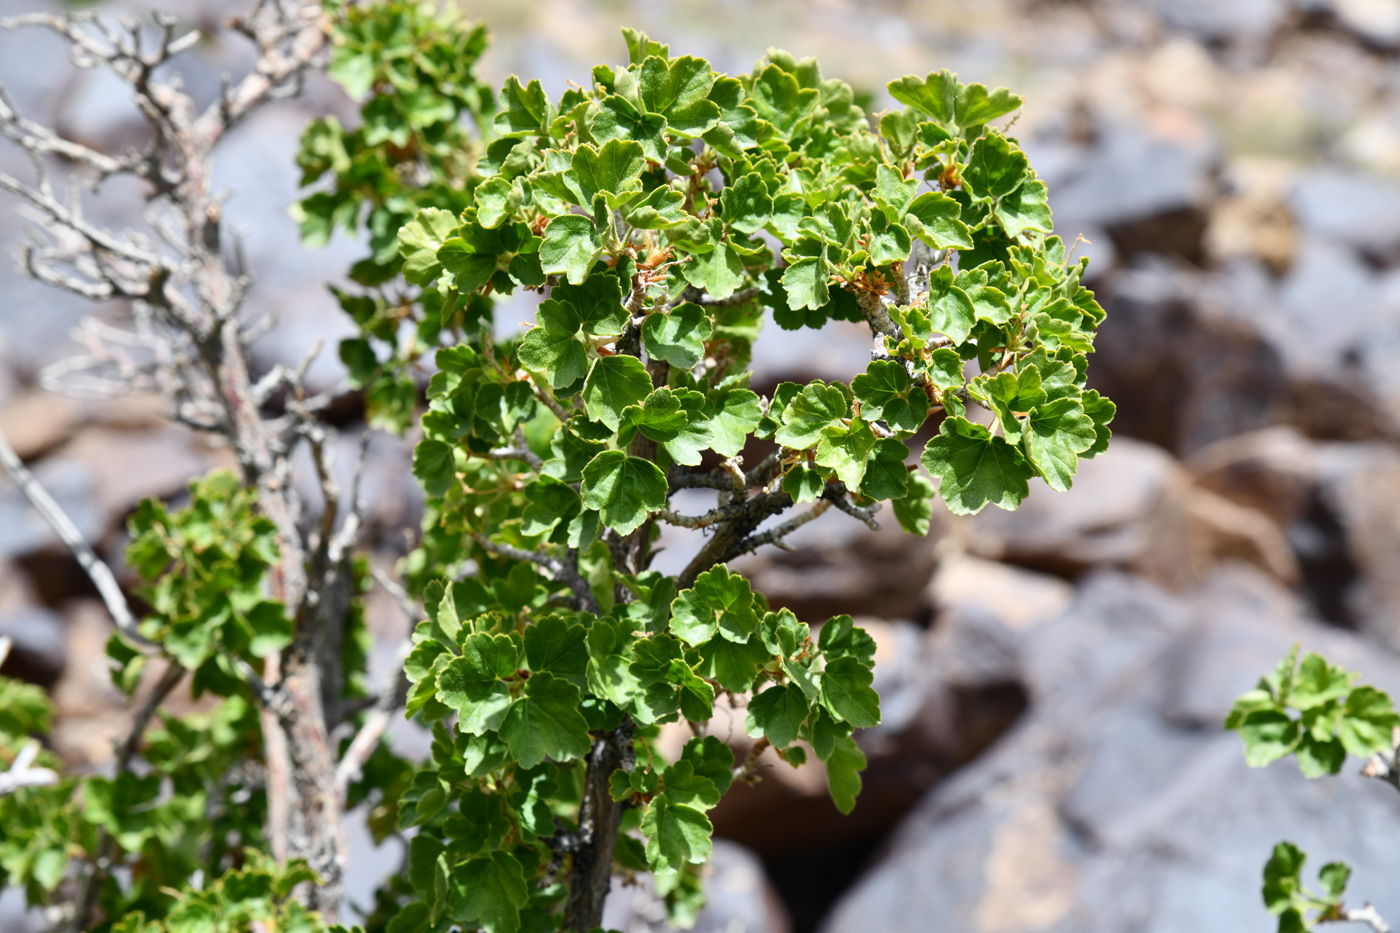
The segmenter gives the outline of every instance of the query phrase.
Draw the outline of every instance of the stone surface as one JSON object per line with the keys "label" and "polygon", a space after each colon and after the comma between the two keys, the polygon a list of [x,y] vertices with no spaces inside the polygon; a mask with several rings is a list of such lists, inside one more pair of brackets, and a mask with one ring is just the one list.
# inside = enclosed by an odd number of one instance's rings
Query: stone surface
{"label": "stone surface", "polygon": [[1363,629],[1389,645],[1400,645],[1400,586],[1395,569],[1400,563],[1400,456],[1391,445],[1317,443],[1291,429],[1277,428],[1232,438],[1202,450],[1190,463],[1199,483],[1236,502],[1267,514],[1284,531],[1299,567],[1304,588],[1316,611],[1334,624]]}
{"label": "stone surface", "polygon": [[167,424],[155,429],[135,431],[95,427],[83,432],[54,454],[51,462],[79,464],[88,468],[97,478],[96,488],[97,504],[110,528],[118,526],[142,499],[149,497],[165,498],[185,492],[189,479],[204,474],[217,465],[233,466],[226,450],[215,453],[200,438],[182,427]]}
{"label": "stone surface", "polygon": [[[837,614],[867,615],[893,619],[919,619],[927,616],[928,608],[922,601],[921,591],[936,563],[932,541],[916,539],[902,530],[887,509],[878,515],[882,529],[876,533],[855,520],[833,509],[786,539],[797,549],[791,552],[769,548],[732,562],[732,568],[753,580],[755,589],[765,594],[774,608],[788,607],[802,620],[815,623]],[[931,537],[940,535],[936,515]]]}
{"label": "stone surface", "polygon": [[1108,232],[1120,261],[1146,251],[1171,252],[1199,262],[1207,219],[1202,209],[1213,193],[1212,175],[1218,151],[1209,130],[1197,120],[1186,118],[1160,120],[1153,124],[1109,124],[1099,139],[1074,162],[1074,171],[1052,190],[1057,230],[1070,236],[1094,227]]}
{"label": "stone surface", "polygon": [[1241,570],[1218,576],[1189,598],[1175,599],[1134,576],[1098,575],[1086,582],[1072,611],[1027,635],[1023,655],[1034,698],[1033,711],[986,756],[931,793],[903,826],[877,866],[845,897],[822,929],[829,931],[1101,931],[1139,929],[1170,933],[1207,929],[1270,930],[1274,923],[1258,902],[1259,872],[1276,840],[1292,838],[1318,861],[1347,858],[1355,868],[1351,891],[1394,916],[1400,897],[1389,883],[1400,861],[1374,827],[1400,819],[1400,802],[1393,790],[1350,773],[1332,780],[1305,782],[1290,762],[1255,772],[1245,766],[1238,737],[1217,730],[1232,699],[1300,639],[1341,663],[1360,658],[1366,681],[1388,686],[1400,682],[1400,665],[1370,653],[1353,637],[1316,626],[1269,580]]}
{"label": "stone surface", "polygon": [[1299,576],[1295,560],[1280,530],[1263,515],[1196,486],[1164,450],[1120,437],[1105,455],[1082,464],[1074,488],[1061,495],[1037,488],[1019,510],[1011,513],[989,508],[973,520],[967,543],[972,553],[1072,578],[1093,567],[1113,566],[1132,568],[1166,585],[1181,588],[1197,584],[1221,561],[1241,561],[1258,567],[1287,583]]}

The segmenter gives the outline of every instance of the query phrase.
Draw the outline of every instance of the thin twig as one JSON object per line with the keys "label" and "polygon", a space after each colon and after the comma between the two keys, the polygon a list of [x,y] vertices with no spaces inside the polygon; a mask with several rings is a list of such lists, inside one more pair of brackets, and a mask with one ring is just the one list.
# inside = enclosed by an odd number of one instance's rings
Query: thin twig
{"label": "thin twig", "polygon": [[500,557],[533,563],[549,572],[554,579],[569,586],[578,600],[580,608],[596,614],[600,610],[587,581],[583,579],[576,564],[572,566],[541,552],[530,551],[512,546],[494,542],[479,532],[471,532],[472,539],[486,551]]}
{"label": "thin twig", "polygon": [[652,513],[654,517],[666,523],[691,529],[702,529],[733,518],[743,514],[746,510],[746,504],[741,502],[716,508],[702,515],[694,516],[683,515],[669,509],[663,509]]}
{"label": "thin twig", "polygon": [[112,571],[100,560],[64,511],[28,470],[1,432],[0,435],[0,465],[73,555],[93,583],[122,635],[143,653],[155,653],[159,648],[139,633],[138,624]]}
{"label": "thin twig", "polygon": [[[126,738],[116,749],[116,775],[118,779],[131,771],[131,760],[136,756],[145,731],[158,708],[187,672],[182,666],[171,662],[136,712]],[[115,840],[104,827],[99,839],[91,870],[83,880],[76,911],[72,916],[70,930],[74,933],[85,929],[96,906],[100,890],[113,867],[112,863],[118,854],[115,850]]]}
{"label": "thin twig", "polygon": [[804,525],[821,516],[832,504],[831,500],[824,499],[815,503],[812,508],[762,533],[748,537],[736,546],[734,557],[752,552],[765,545],[771,544],[790,551],[792,547],[781,540]]}
{"label": "thin twig", "polygon": [[42,745],[36,740],[30,740],[19,752],[8,770],[0,773],[0,797],[13,793],[22,788],[54,785],[59,781],[59,774],[51,769],[33,766]]}
{"label": "thin twig", "polygon": [[1368,902],[1361,908],[1353,908],[1345,911],[1342,917],[1345,921],[1363,923],[1368,924],[1375,933],[1390,933],[1391,928],[1385,920],[1376,910],[1372,904]]}
{"label": "thin twig", "polygon": [[759,766],[759,760],[762,754],[770,745],[769,739],[765,736],[759,738],[751,747],[743,762],[732,769],[732,779],[736,782],[741,782],[751,785],[757,784],[761,777],[757,773]]}
{"label": "thin twig", "polygon": [[822,499],[830,502],[839,510],[862,522],[873,531],[879,531],[881,527],[874,517],[881,509],[882,503],[877,502],[867,507],[857,507],[846,498],[846,489],[843,483],[832,483],[825,488],[822,494]]}
{"label": "thin twig", "polygon": [[373,577],[397,603],[400,609],[412,625],[416,624],[423,616],[422,610],[410,597],[404,588],[377,565],[370,563],[370,572]]}
{"label": "thin twig", "polygon": [[[396,652],[394,678],[389,688],[382,693],[348,747],[336,768],[335,786],[343,801],[350,785],[360,777],[365,763],[378,745],[391,720],[393,713],[403,705],[410,685],[404,670],[404,662],[412,648],[412,642],[406,639]],[[407,613],[410,625],[416,621],[416,613]]]}

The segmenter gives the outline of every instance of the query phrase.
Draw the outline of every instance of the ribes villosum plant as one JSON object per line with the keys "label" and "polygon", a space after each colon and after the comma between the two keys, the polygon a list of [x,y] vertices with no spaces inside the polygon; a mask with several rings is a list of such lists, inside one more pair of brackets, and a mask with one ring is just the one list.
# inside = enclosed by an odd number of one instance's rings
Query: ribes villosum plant
{"label": "ribes villosum plant", "polygon": [[[110,777],[60,777],[27,737],[47,728],[49,711],[38,692],[1,680],[0,741],[14,787],[0,786],[0,880],[24,883],[33,902],[63,903],[67,926],[135,933],[324,929],[338,903],[345,848],[339,813],[367,802],[374,836],[408,836],[406,869],[379,889],[364,927],[394,933],[596,929],[613,876],[649,874],[673,921],[685,926],[701,905],[713,809],[770,746],[791,767],[820,767],[841,810],[855,807],[865,761],[854,732],[879,723],[871,638],[847,617],[803,620],[770,604],[728,565],[832,511],[874,527],[885,503],[904,530],[924,536],[939,499],[955,513],[1019,506],[1037,476],[1055,491],[1070,488],[1079,461],[1106,450],[1114,405],[1086,387],[1086,360],[1103,313],[1052,226],[1046,188],[1007,129],[1021,98],[940,72],[890,82],[895,108],[872,114],[850,86],[781,51],[736,77],[628,30],[626,66],[601,66],[557,100],[512,76],[497,94],[474,75],[484,30],[423,3],[304,4],[293,23],[271,6],[258,40],[266,66],[207,116],[220,129],[301,73],[328,37],[331,73],[360,104],[359,121],[317,120],[297,156],[309,193],[295,208],[307,242],[323,243],[338,229],[366,237],[370,249],[335,295],[360,330],[339,351],[373,425],[414,437],[413,471],[428,495],[421,542],[399,565],[411,599],[422,600],[400,691],[364,700],[363,568],[349,559],[357,513],[338,531],[325,428],[295,373],[274,373],[254,387],[243,363],[236,290],[207,246],[220,236],[195,182],[167,183],[156,196],[190,215],[191,262],[164,264],[132,245],[124,259],[142,274],[117,283],[199,353],[167,355],[178,416],[229,438],[243,471],[196,482],[188,509],[146,504],[133,519],[130,564],[146,581],[147,618],[124,625],[110,648],[117,682],[130,693],[153,656],[166,662]],[[851,340],[831,319],[868,327],[869,367],[851,380],[751,387],[750,354],[769,318],[768,342],[803,327]],[[396,702],[433,733],[430,759],[408,763],[377,742]],[[290,451],[309,444],[327,507],[315,521],[287,491]],[[193,690],[225,698],[210,712],[144,726],[188,671]],[[500,298],[536,293],[535,325],[506,339],[494,327]],[[709,727],[719,704],[737,712],[751,741],[741,761]],[[29,201],[98,250],[113,250],[38,188]],[[179,132],[182,109],[154,107],[155,148],[204,138]],[[652,567],[662,526],[687,558],[674,576]],[[212,304],[213,329],[172,297],[177,279]],[[713,507],[687,514],[671,498],[682,489],[714,494]],[[209,157],[204,148],[160,164],[172,178]],[[663,755],[662,729],[688,726],[678,756]],[[69,143],[63,152],[107,171],[100,156]],[[260,413],[275,391],[286,391],[285,414]],[[128,77],[141,100],[152,66]],[[158,56],[185,48],[169,28]],[[32,149],[51,144],[26,123]]]}
{"label": "ribes villosum plant", "polygon": [[[488,931],[595,928],[614,872],[650,872],[678,923],[695,914],[713,831],[707,813],[768,745],[793,767],[819,759],[839,809],[854,807],[865,760],[852,732],[879,723],[871,639],[847,617],[807,621],[771,607],[727,562],[771,544],[831,510],[871,525],[886,501],[905,530],[926,535],[936,495],[958,514],[1019,505],[1037,475],[1055,490],[1068,489],[1079,461],[1105,450],[1113,405],[1085,386],[1086,358],[1102,313],[1051,227],[1045,187],[1014,140],[993,124],[1018,110],[1021,98],[937,72],[890,83],[898,108],[870,117],[845,82],[824,78],[816,63],[771,50],[748,75],[731,76],[628,30],[626,66],[594,68],[591,82],[552,101],[537,82],[508,78],[495,103],[457,83],[450,107],[423,94],[440,76],[364,42],[366,16],[340,45],[332,71],[366,94],[363,125],[352,134],[327,121],[307,133],[302,159],[310,181],[333,175],[334,183],[301,205],[309,232],[366,217],[375,253],[356,268],[363,291],[340,298],[364,329],[341,349],[384,425],[400,419],[414,368],[432,372],[413,467],[429,498],[422,546],[406,563],[427,610],[408,660],[407,714],[433,726],[433,754],[398,801],[400,827],[414,827],[408,878],[420,899],[395,919],[394,933],[478,926]],[[778,333],[840,320],[869,324],[870,366],[849,382],[780,383],[767,397],[750,388],[752,346],[770,315]],[[534,326],[516,339],[494,339],[492,303],[521,289],[542,294]],[[661,525],[692,531],[695,552],[676,577],[651,569]],[[754,749],[743,763],[707,728],[717,701],[740,709]],[[665,760],[655,744],[662,725],[682,721],[694,732],[676,761]],[[681,515],[670,498],[681,489],[714,490],[713,509]]]}

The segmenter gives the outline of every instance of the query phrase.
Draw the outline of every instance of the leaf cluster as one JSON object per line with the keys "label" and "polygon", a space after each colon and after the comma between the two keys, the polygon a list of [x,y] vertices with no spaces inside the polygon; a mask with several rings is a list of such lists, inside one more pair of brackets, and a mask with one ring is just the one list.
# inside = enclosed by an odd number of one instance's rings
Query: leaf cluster
{"label": "leaf cluster", "polygon": [[315,189],[293,207],[305,244],[325,245],[337,230],[368,240],[369,254],[350,268],[350,277],[358,289],[330,289],[362,333],[341,342],[340,355],[355,386],[364,389],[370,423],[400,433],[410,425],[417,396],[411,369],[425,347],[437,346],[443,329],[471,324],[484,309],[445,309],[439,294],[403,288],[398,233],[423,207],[464,207],[469,203],[467,189],[478,179],[474,167],[480,150],[470,124],[491,120],[495,94],[475,77],[475,65],[488,43],[485,27],[464,21],[451,5],[442,8],[413,0],[383,0],[372,4],[330,3],[332,51],[329,73],[361,105],[357,124],[349,128],[333,116],[313,121],[303,133],[297,158],[302,184]]}
{"label": "leaf cluster", "polygon": [[1392,748],[1392,731],[1400,725],[1400,717],[1386,692],[1370,686],[1353,686],[1357,676],[1311,652],[1299,662],[1297,645],[1272,673],[1261,678],[1256,688],[1240,696],[1225,721],[1225,728],[1238,730],[1245,743],[1246,758],[1251,767],[1262,767],[1291,754],[1296,757],[1300,771],[1309,779],[1339,772],[1348,753],[1363,758]]}
{"label": "leaf cluster", "polygon": [[1314,929],[1317,924],[1345,920],[1342,899],[1351,875],[1351,868],[1343,862],[1328,863],[1321,868],[1318,875],[1320,890],[1315,892],[1305,888],[1302,882],[1302,869],[1307,857],[1296,845],[1281,841],[1274,848],[1271,857],[1264,867],[1262,895],[1269,913],[1278,916],[1278,933],[1303,933]]}
{"label": "leaf cluster", "polygon": [[[276,531],[271,521],[255,512],[256,490],[245,488],[230,470],[217,470],[190,483],[190,503],[174,512],[157,499],[143,500],[129,520],[128,529],[132,539],[126,554],[128,563],[144,582],[137,593],[151,608],[141,623],[141,634],[163,647],[170,657],[194,672],[193,687],[196,697],[206,690],[225,697],[242,688],[242,679],[233,666],[233,658],[258,659],[291,643],[293,625],[281,603],[267,597],[267,575],[278,559]],[[145,659],[114,633],[108,652],[119,668],[114,681],[130,695],[144,672]]]}

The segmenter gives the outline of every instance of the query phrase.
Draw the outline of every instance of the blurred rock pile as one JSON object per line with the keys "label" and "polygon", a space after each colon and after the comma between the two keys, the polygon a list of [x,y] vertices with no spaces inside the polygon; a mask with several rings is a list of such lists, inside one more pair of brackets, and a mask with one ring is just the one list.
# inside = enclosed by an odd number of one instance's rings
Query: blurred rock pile
{"label": "blurred rock pile", "polygon": [[[864,90],[898,74],[951,66],[966,79],[1009,84],[1028,98],[1015,129],[1049,186],[1059,232],[1092,257],[1093,283],[1107,309],[1090,382],[1119,404],[1115,443],[1063,496],[1038,488],[1020,512],[938,520],[927,542],[830,516],[802,530],[799,552],[762,554],[743,563],[758,588],[810,621],[849,611],[875,634],[885,724],[860,737],[870,760],[862,801],[849,819],[835,813],[819,772],[766,759],[765,781],[735,790],[714,815],[721,835],[702,931],[1187,931],[1272,929],[1258,897],[1259,872],[1274,841],[1292,838],[1320,862],[1344,858],[1357,868],[1351,891],[1400,919],[1399,856],[1385,843],[1400,822],[1400,797],[1356,775],[1306,783],[1291,764],[1250,772],[1236,737],[1219,730],[1229,704],[1299,641],[1394,692],[1400,677],[1400,283],[1400,0],[914,0],[598,5],[579,0],[486,1],[470,9],[498,33],[487,72],[540,75],[554,94],[595,61],[618,58],[617,25],[629,24],[739,71],[771,44],[811,55]],[[187,478],[227,459],[166,422],[152,399],[68,400],[40,391],[39,369],[76,351],[64,335],[88,309],[0,266],[0,427],[100,550],[119,562],[125,516],[142,495],[178,496]],[[101,766],[125,714],[101,667],[107,623],[87,583],[14,490],[0,486],[0,630],[18,643],[4,671],[50,686],[61,710],[53,743],[73,767]],[[345,105],[321,83],[306,96],[240,129],[220,165],[258,282],[252,301],[284,322],[260,347],[260,363],[297,362],[318,335],[332,344],[346,328],[322,289],[357,253],[352,243],[306,254],[284,209],[295,195],[294,138],[308,116]],[[62,50],[42,37],[0,35],[0,76],[22,109],[88,141],[122,144],[138,130],[135,114],[101,78],[58,79]],[[863,368],[869,339],[838,326],[758,344],[758,382],[850,375]],[[420,509],[403,444],[381,436],[372,444],[367,493],[378,547],[398,552]],[[665,929],[645,889],[618,889],[608,921],[627,932]],[[236,43],[209,46],[189,79],[199,88],[242,61]],[[139,209],[139,192],[114,190],[99,210],[109,225]],[[403,630],[390,601],[377,601],[370,621],[387,644]],[[164,3],[208,24],[224,12],[215,0]],[[20,242],[23,216],[0,210],[0,246]],[[356,864],[368,882],[398,865],[386,852]],[[332,387],[340,373],[328,351],[313,376]],[[0,149],[0,168],[23,172],[15,153]],[[744,752],[741,716],[724,733]],[[359,418],[352,398],[339,414],[347,429]],[[508,327],[531,312],[513,306],[500,315]]]}

